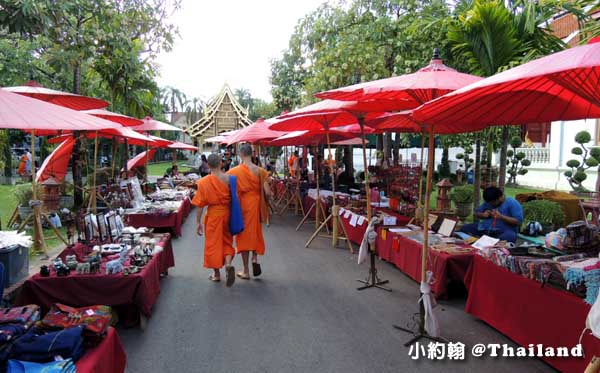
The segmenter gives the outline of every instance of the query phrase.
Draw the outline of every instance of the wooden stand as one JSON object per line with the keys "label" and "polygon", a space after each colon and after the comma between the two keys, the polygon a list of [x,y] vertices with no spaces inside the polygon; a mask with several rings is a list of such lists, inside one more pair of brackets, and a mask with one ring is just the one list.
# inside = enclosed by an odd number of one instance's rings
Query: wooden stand
{"label": "wooden stand", "polygon": [[[319,166],[317,163],[316,182],[317,198],[315,202],[310,207],[308,211],[304,214],[303,218],[296,228],[296,232],[300,229],[309,218],[311,212],[315,209],[315,229],[319,229],[318,228],[320,224],[320,219],[321,213],[324,218],[326,215],[320,200],[319,170]],[[329,230],[328,226],[326,226],[328,234],[329,234]]]}

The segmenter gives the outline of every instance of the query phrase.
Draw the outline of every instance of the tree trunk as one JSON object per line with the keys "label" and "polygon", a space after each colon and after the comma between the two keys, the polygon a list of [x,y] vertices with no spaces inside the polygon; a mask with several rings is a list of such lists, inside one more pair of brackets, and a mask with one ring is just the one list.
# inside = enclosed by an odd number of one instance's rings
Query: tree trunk
{"label": "tree trunk", "polygon": [[481,174],[481,143],[480,134],[478,134],[476,140],[475,159],[474,182],[474,193],[473,206],[474,210],[473,212],[474,216],[474,220],[477,221],[475,217],[475,209],[479,208],[480,200],[480,196]]}
{"label": "tree trunk", "polygon": [[400,138],[399,133],[395,133],[395,138],[393,142],[393,154],[394,164],[399,164],[400,162],[399,156],[400,154]]}
{"label": "tree trunk", "polygon": [[348,145],[344,147],[344,161],[343,159],[345,170],[353,170],[353,147],[352,145]]}
{"label": "tree trunk", "polygon": [[450,177],[449,155],[449,146],[446,142],[443,146],[442,159],[441,158],[440,173],[440,178],[445,178]]}
{"label": "tree trunk", "polygon": [[384,136],[384,159],[391,162],[392,156],[392,134],[391,132],[387,132]]}
{"label": "tree trunk", "polygon": [[376,150],[379,151],[383,151],[383,135],[376,135]]}
{"label": "tree trunk", "polygon": [[502,133],[501,137],[502,145],[500,153],[499,177],[498,183],[498,187],[503,190],[505,186],[506,182],[507,164],[507,154],[509,139],[509,127],[505,125],[502,129]]}

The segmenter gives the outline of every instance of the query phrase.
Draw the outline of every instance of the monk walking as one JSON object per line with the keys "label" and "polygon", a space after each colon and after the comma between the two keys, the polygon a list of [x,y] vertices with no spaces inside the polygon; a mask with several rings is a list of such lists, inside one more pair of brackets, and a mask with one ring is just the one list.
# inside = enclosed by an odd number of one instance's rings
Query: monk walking
{"label": "monk walking", "polygon": [[[226,286],[232,286],[235,280],[235,271],[231,263],[235,252],[233,248],[233,238],[229,229],[230,201],[229,177],[221,169],[221,158],[215,154],[210,154],[207,163],[211,173],[197,181],[197,191],[192,201],[195,206],[199,207],[197,214],[197,232],[199,236],[205,234],[204,253],[204,267],[213,269],[214,273],[208,278],[212,281],[216,282],[220,281],[220,269],[225,263],[226,269]],[[203,220],[204,211],[206,206],[208,207]]]}
{"label": "monk walking", "polygon": [[268,182],[269,176],[266,170],[257,166],[252,163],[252,147],[248,144],[244,144],[240,146],[240,154],[242,162],[239,166],[232,168],[228,173],[237,177],[237,187],[239,195],[244,224],[244,230],[236,236],[236,248],[238,253],[242,253],[243,271],[236,274],[243,279],[249,279],[249,253],[252,252],[252,262],[253,276],[259,276],[262,272],[260,264],[258,262],[258,255],[264,255],[265,251],[265,244],[262,231],[261,220],[266,221],[268,213],[268,207],[266,199],[271,193]]}

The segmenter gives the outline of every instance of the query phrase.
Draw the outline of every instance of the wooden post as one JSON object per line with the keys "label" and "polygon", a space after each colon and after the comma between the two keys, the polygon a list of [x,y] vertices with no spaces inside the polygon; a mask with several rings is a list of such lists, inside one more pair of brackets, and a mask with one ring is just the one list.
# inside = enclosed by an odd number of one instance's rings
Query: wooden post
{"label": "wooden post", "polygon": [[363,159],[365,179],[365,186],[367,205],[367,221],[370,222],[372,216],[371,203],[368,168],[366,156],[366,142],[364,128],[364,117],[360,116],[358,119],[361,130],[361,135],[363,155]]}
{"label": "wooden post", "polygon": [[98,131],[95,131],[95,138],[94,155],[94,159],[93,178],[92,189],[90,197],[90,203],[92,211],[93,211],[95,215],[97,211],[96,200],[96,189],[97,183],[96,185],[97,169],[98,147],[98,138],[99,136]]}
{"label": "wooden post", "polygon": [[[34,249],[41,249],[47,257],[48,255],[41,222],[41,205],[37,204],[33,206],[34,243]],[[34,201],[37,200],[37,183],[36,178],[35,155],[35,130],[32,130],[31,135],[31,152],[32,156],[31,163],[32,187],[32,198]]]}
{"label": "wooden post", "polygon": [[175,149],[173,149],[173,154],[172,159],[173,157],[172,164],[173,166],[177,164],[177,150]]}
{"label": "wooden post", "polygon": [[432,184],[432,180],[434,165],[433,166],[434,152],[434,138],[433,127],[430,125],[429,132],[429,139],[427,173],[424,219],[423,227],[424,235],[422,250],[421,277],[421,282],[426,281],[426,272],[429,242],[428,237],[429,233],[429,221],[430,199]]}
{"label": "wooden post", "polygon": [[[333,195],[333,200],[332,213],[333,217],[332,226],[332,246],[336,247],[338,243],[339,231],[338,221],[339,211],[338,207],[336,205],[336,196],[335,177],[335,173],[333,163],[328,161],[330,169],[331,177],[331,184]],[[328,147],[328,156],[331,155],[331,149],[330,134],[329,127],[327,126],[325,127],[326,133],[326,139]]]}
{"label": "wooden post", "polygon": [[114,181],[115,177],[116,160],[117,150],[117,145],[118,147],[116,136],[113,136],[112,141],[112,162],[111,173],[111,177]]}

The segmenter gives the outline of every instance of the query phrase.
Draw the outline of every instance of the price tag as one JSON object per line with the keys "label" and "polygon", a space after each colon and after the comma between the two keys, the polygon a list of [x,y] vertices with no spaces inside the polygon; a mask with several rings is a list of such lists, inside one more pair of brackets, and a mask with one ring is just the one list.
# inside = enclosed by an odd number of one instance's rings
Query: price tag
{"label": "price tag", "polygon": [[85,312],[88,316],[92,316],[94,315],[94,311],[90,309],[86,310]]}

